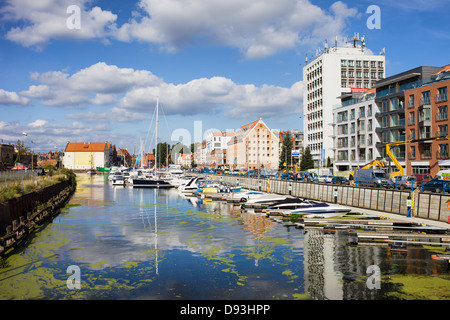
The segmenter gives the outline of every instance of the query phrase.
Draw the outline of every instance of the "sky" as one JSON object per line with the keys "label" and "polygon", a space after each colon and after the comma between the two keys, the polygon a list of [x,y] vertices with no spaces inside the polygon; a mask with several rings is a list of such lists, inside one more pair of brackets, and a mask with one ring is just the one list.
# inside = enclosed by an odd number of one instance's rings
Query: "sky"
{"label": "sky", "polygon": [[201,140],[208,130],[232,131],[261,117],[271,129],[302,129],[302,71],[306,55],[311,56],[327,41],[332,44],[337,35],[340,45],[357,33],[365,37],[367,48],[377,55],[385,48],[387,77],[422,65],[439,66],[450,64],[450,0],[371,1],[255,0],[129,0],[2,0],[0,5],[0,138],[3,143],[15,143],[19,139],[37,152],[64,151],[67,142],[112,142],[116,147],[138,152],[141,146],[149,152],[155,139],[155,108],[158,100],[159,111],[158,136],[161,141],[173,144],[180,141],[186,145]]}

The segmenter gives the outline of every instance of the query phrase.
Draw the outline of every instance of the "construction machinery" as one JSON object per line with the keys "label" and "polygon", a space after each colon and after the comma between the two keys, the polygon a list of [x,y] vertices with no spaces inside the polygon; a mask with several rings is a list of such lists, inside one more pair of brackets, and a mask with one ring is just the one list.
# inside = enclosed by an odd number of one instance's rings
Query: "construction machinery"
{"label": "construction machinery", "polygon": [[[363,167],[359,168],[360,169],[366,169],[370,168],[374,166],[384,167],[385,165],[385,164],[381,159],[381,161],[376,159],[364,165]],[[351,171],[350,174],[350,176],[354,177],[355,173],[355,171]]]}
{"label": "construction machinery", "polygon": [[386,153],[389,157],[394,163],[398,169],[398,171],[391,172],[390,177],[391,178],[398,176],[405,176],[404,169],[396,158],[391,151],[391,148],[394,147],[405,144],[417,142],[421,142],[433,140],[444,140],[449,138],[448,134],[447,136],[439,136],[427,138],[415,139],[390,143],[386,144]]}

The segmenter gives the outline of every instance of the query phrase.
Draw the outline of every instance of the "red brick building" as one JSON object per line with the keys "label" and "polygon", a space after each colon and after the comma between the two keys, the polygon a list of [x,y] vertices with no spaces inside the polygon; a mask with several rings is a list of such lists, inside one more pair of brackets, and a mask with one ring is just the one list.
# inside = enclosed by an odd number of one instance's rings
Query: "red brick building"
{"label": "red brick building", "polygon": [[449,154],[450,140],[435,137],[444,137],[449,135],[450,120],[448,114],[449,103],[448,96],[448,89],[450,86],[450,65],[447,65],[421,86],[404,92],[405,102],[405,123],[407,140],[422,139],[431,139],[418,142],[407,143],[406,147],[407,161],[407,175],[422,174],[429,174],[434,177],[441,170],[450,169],[450,159]]}

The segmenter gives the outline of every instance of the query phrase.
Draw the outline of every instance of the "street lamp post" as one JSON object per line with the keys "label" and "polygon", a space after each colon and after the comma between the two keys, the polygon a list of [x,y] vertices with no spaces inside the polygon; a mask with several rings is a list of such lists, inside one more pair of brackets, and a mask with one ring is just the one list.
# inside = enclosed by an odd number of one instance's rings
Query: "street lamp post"
{"label": "street lamp post", "polygon": [[[32,140],[31,141],[32,145],[31,159],[32,169],[31,167],[33,173],[34,171],[34,144]],[[28,133],[24,132],[21,133],[25,136],[28,136]]]}

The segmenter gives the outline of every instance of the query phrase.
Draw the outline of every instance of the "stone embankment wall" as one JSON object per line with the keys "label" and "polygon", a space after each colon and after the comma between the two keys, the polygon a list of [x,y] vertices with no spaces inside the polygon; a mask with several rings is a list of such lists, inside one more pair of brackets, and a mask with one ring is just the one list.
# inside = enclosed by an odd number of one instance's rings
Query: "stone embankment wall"
{"label": "stone embankment wall", "polygon": [[217,180],[221,179],[225,182],[234,184],[238,183],[245,188],[257,190],[267,191],[267,181],[269,181],[270,192],[282,194],[289,194],[290,191],[293,196],[301,197],[328,202],[335,202],[334,195],[337,190],[337,203],[340,204],[365,209],[369,209],[383,212],[399,214],[406,216],[408,212],[407,204],[407,200],[410,195],[412,200],[414,216],[426,219],[448,222],[450,211],[449,207],[450,197],[449,195],[426,193],[422,193],[417,190],[413,192],[388,189],[379,189],[327,184],[312,183],[270,179],[262,179],[232,176],[214,176]]}
{"label": "stone embankment wall", "polygon": [[3,254],[13,247],[28,234],[38,225],[47,220],[52,218],[58,214],[60,209],[69,199],[75,189],[75,179],[69,179],[35,192],[29,193],[0,204],[0,255]]}

